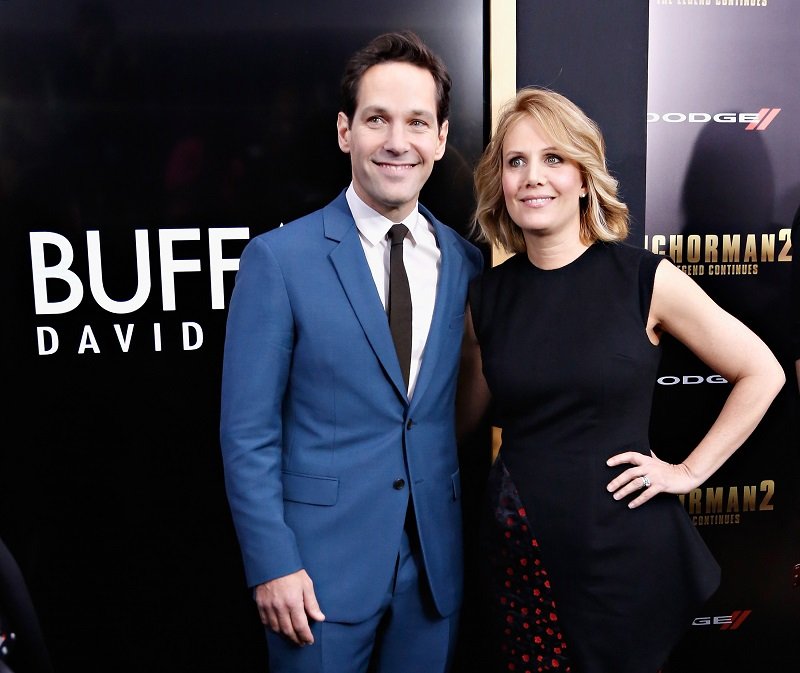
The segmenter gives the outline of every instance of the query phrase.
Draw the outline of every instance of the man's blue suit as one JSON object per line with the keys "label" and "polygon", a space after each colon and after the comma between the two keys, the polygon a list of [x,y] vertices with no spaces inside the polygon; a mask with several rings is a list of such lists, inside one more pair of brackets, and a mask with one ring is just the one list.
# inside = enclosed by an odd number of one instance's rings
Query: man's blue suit
{"label": "man's blue suit", "polygon": [[356,623],[376,614],[394,573],[409,500],[413,496],[423,563],[436,609],[443,617],[458,609],[463,591],[460,485],[454,429],[454,403],[468,282],[481,271],[481,252],[421,207],[420,211],[433,225],[442,257],[434,313],[414,394],[409,402],[385,312],[373,281],[344,192],[323,209],[252,239],[243,252],[230,305],[222,387],[221,438],[228,496],[242,551],[248,584],[253,586],[304,568],[312,579],[318,602],[328,621]]}

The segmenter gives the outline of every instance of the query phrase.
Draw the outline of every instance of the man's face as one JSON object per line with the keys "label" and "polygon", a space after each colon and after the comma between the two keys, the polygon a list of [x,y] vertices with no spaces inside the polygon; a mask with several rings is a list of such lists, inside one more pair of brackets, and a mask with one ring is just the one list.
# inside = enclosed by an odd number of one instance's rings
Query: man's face
{"label": "man's face", "polygon": [[400,222],[411,212],[435,162],[444,155],[448,128],[447,120],[438,128],[436,113],[437,107],[435,82],[429,71],[407,63],[391,62],[370,67],[363,75],[358,89],[357,104],[351,124],[341,111],[337,121],[339,147],[351,155],[352,175],[355,191],[364,202],[391,221]]}

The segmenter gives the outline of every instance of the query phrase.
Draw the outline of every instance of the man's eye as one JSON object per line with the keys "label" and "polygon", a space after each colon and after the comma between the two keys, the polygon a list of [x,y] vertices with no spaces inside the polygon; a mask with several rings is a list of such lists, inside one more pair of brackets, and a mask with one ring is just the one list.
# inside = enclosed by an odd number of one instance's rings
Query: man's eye
{"label": "man's eye", "polygon": [[379,116],[373,116],[367,119],[367,123],[373,125],[379,125],[385,123],[385,121],[383,117]]}
{"label": "man's eye", "polygon": [[422,120],[412,120],[411,125],[417,128],[422,128],[427,127],[427,123]]}

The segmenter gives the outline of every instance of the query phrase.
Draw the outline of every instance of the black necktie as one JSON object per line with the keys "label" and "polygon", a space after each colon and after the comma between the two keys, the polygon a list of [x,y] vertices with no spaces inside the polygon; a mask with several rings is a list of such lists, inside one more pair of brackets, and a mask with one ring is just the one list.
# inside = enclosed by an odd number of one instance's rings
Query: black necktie
{"label": "black necktie", "polygon": [[389,323],[404,381],[408,390],[410,374],[412,331],[412,307],[409,283],[403,260],[403,241],[409,229],[401,223],[392,225],[388,235],[391,241],[390,258],[390,278],[388,304]]}

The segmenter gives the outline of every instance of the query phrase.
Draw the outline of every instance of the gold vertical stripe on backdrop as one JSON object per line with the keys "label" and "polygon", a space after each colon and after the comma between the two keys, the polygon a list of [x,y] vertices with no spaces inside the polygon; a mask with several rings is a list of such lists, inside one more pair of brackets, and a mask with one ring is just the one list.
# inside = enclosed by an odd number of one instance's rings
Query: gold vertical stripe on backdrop
{"label": "gold vertical stripe on backdrop", "polygon": [[[492,131],[494,132],[502,106],[515,95],[517,86],[516,77],[516,0],[490,0],[490,35],[489,39],[490,53],[490,101],[492,120]],[[510,256],[506,249],[492,246],[492,266],[497,265]]]}
{"label": "gold vertical stripe on backdrop", "polygon": [[[502,106],[515,95],[517,87],[516,74],[516,0],[490,0],[489,32],[490,64],[490,103],[492,119],[491,131],[495,130]],[[492,265],[497,265],[510,256],[505,249],[493,246],[491,251]],[[501,430],[495,427],[492,431],[492,453],[496,455],[501,443]]]}

